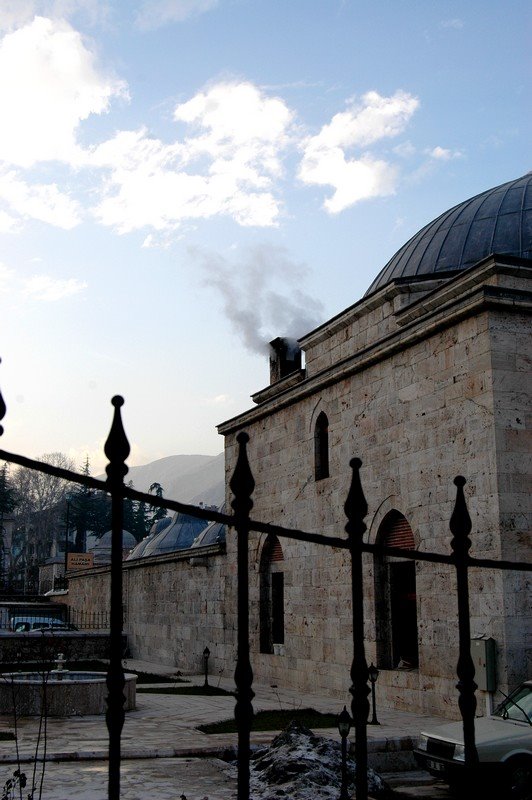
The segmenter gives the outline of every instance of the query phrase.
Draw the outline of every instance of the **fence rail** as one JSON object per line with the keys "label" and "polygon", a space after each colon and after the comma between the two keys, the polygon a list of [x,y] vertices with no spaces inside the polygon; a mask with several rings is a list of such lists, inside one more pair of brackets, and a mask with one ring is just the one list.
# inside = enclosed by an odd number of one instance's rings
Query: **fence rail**
{"label": "fence rail", "polygon": [[[459,705],[463,721],[466,765],[473,766],[478,759],[475,743],[474,716],[476,706],[474,668],[470,652],[470,623],[468,587],[468,571],[471,567],[532,571],[532,563],[475,559],[469,557],[471,522],[467,509],[463,489],[466,479],[460,476],[455,479],[456,501],[449,525],[452,533],[451,554],[426,553],[372,545],[363,542],[367,509],[360,478],[361,461],[353,458],[350,464],[352,472],[351,486],[345,506],[347,539],[289,529],[252,520],[250,516],[254,483],[246,448],[249,438],[244,431],[238,435],[238,459],[230,485],[234,498],[231,504],[234,514],[226,514],[140,493],[124,485],[124,478],[128,471],[125,461],[129,453],[129,446],[121,418],[122,397],[113,397],[114,414],[110,432],[104,448],[108,461],[106,482],[1,450],[0,459],[109,493],[112,501],[111,600],[110,609],[110,661],[107,682],[108,692],[106,721],[109,733],[109,765],[108,800],[120,800],[121,733],[124,720],[124,674],[122,666],[122,527],[123,499],[127,497],[203,519],[221,522],[237,532],[237,660],[235,672],[236,697],[235,716],[238,728],[238,800],[249,800],[250,768],[250,734],[253,715],[253,675],[250,660],[249,629],[249,581],[248,568],[250,532],[272,533],[278,536],[348,550],[351,558],[353,657],[350,672],[351,714],[354,721],[356,769],[355,786],[357,800],[367,800],[367,723],[369,712],[369,675],[365,652],[363,607],[364,581],[362,554],[367,552],[452,565],[456,569],[459,637],[459,654],[457,666]],[[0,393],[0,422],[5,415],[6,408]]]}

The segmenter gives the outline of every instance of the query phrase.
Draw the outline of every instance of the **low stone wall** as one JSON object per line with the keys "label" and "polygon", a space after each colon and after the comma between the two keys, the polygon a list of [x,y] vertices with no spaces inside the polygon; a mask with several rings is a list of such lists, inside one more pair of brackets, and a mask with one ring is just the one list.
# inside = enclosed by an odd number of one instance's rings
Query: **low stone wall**
{"label": "low stone wall", "polygon": [[[105,632],[45,632],[37,631],[18,633],[0,630],[0,670],[2,664],[26,663],[33,662],[38,663],[55,661],[59,653],[63,653],[66,662],[81,660],[106,659],[109,657],[109,634]],[[127,651],[127,641],[124,635],[123,649],[125,655]]]}
{"label": "low stone wall", "polygon": [[[209,671],[211,675],[233,675],[236,657],[236,568],[227,564],[224,545],[219,545],[183,550],[164,555],[125,561],[123,565],[123,586],[124,630],[127,636],[129,658],[172,666],[181,672],[191,674],[203,672],[203,652],[206,646],[210,650]],[[110,566],[104,566],[68,574],[69,584],[68,596],[61,599],[73,610],[89,609],[94,612],[108,611],[110,607]]]}

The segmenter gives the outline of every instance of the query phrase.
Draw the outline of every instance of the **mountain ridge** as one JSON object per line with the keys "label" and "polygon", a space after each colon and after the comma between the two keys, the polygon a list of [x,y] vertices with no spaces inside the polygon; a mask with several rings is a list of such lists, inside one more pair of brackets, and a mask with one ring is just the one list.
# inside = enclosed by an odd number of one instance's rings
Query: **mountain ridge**
{"label": "mountain ridge", "polygon": [[127,484],[131,480],[134,488],[147,493],[153,483],[160,483],[165,498],[195,505],[203,504],[220,506],[224,502],[225,496],[224,473],[224,452],[214,456],[195,454],[182,454],[164,457],[143,465],[131,466],[124,480]]}

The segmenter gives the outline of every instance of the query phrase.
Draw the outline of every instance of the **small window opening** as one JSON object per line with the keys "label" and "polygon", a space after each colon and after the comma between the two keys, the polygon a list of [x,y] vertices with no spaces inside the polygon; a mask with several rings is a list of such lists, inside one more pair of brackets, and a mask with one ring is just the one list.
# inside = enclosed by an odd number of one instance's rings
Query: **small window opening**
{"label": "small window opening", "polygon": [[325,413],[321,412],[318,417],[316,422],[314,438],[315,448],[315,480],[317,481],[329,477],[329,424],[328,419]]}
{"label": "small window opening", "polygon": [[269,535],[263,547],[260,566],[260,653],[273,653],[276,645],[284,645],[285,638],[284,625],[284,576],[283,565],[284,559],[282,549],[278,538],[274,535]]}
{"label": "small window opening", "polygon": [[[418,664],[418,639],[415,562],[403,559],[376,555],[374,560],[375,572],[375,596],[377,645],[377,660],[379,668],[390,669],[403,669],[416,668]],[[415,550],[415,544],[412,530],[406,518],[397,511],[392,511],[384,519],[378,534],[377,542],[386,546]]]}

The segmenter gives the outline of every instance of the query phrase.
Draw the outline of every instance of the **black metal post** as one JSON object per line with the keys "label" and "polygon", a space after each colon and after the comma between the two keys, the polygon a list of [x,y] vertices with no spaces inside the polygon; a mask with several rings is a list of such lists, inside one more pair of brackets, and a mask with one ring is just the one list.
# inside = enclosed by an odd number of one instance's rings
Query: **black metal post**
{"label": "black metal post", "polygon": [[238,731],[238,775],[237,800],[249,800],[250,768],[250,736],[253,713],[252,701],[254,694],[252,687],[253,679],[249,651],[249,575],[248,556],[249,514],[253,505],[251,498],[255,483],[248,462],[246,447],[250,437],[242,431],[237,437],[239,453],[235,470],[230,482],[230,487],[234,495],[234,499],[231,504],[234,511],[235,526],[237,533],[237,612],[238,616],[237,647],[237,662],[235,672],[236,698],[235,715]]}
{"label": "black metal post", "polygon": [[124,722],[124,693],[125,679],[122,664],[122,622],[123,618],[122,597],[122,540],[123,518],[123,496],[124,478],[128,471],[125,461],[131,450],[122,425],[120,409],[124,402],[122,397],[116,396],[111,400],[115,410],[111,429],[105,445],[104,451],[109,460],[106,470],[108,476],[107,483],[112,501],[111,591],[110,626],[110,660],[107,677],[107,686],[108,690],[106,720],[109,736],[109,767],[108,796],[109,800],[120,800],[120,790],[121,734]]}
{"label": "black metal post", "polygon": [[457,669],[459,698],[458,702],[463,721],[465,760],[465,764],[471,766],[477,764],[479,760],[475,742],[475,732],[474,721],[477,702],[475,694],[477,686],[474,680],[475,670],[471,654],[471,644],[468,579],[468,554],[471,544],[469,537],[472,526],[466,503],[463,488],[467,480],[462,476],[457,476],[453,481],[457,488],[455,506],[450,521],[450,529],[453,534],[451,545],[453,551],[457,582],[459,639],[459,654]]}
{"label": "black metal post", "polygon": [[359,471],[362,464],[361,459],[353,458],[350,463],[352,470],[351,487],[344,508],[348,521],[345,528],[349,538],[351,561],[352,614],[353,618],[353,659],[350,673],[352,684],[349,690],[352,696],[351,708],[355,731],[355,753],[356,765],[355,786],[357,800],[367,800],[368,792],[367,767],[367,723],[369,712],[368,696],[370,692],[368,685],[368,668],[365,656],[364,639],[363,580],[362,550],[363,536],[366,526],[363,520],[367,513],[367,505],[361,485]]}
{"label": "black metal post", "polygon": [[378,676],[379,672],[372,662],[368,670],[371,687],[372,713],[372,719],[367,723],[373,725],[378,725],[380,724],[377,718],[376,713],[376,703],[375,686]]}
{"label": "black metal post", "polygon": [[210,650],[206,646],[203,652],[204,670],[204,688],[208,687],[208,662],[210,654]]}
{"label": "black metal post", "polygon": [[345,706],[338,718],[338,727],[341,738],[341,788],[339,800],[349,800],[348,793],[347,759],[347,740],[352,720]]}

